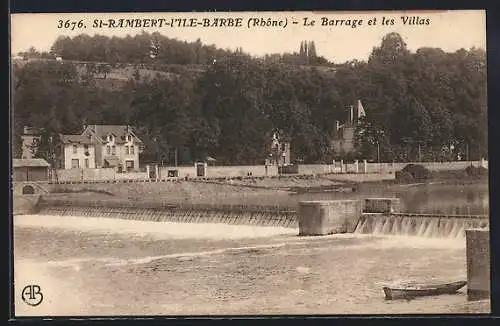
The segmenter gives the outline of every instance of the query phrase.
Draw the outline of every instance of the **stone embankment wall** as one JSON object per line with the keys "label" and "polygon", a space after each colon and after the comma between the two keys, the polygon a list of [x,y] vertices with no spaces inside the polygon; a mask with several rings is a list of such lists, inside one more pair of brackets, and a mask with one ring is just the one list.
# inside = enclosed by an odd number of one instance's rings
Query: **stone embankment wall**
{"label": "stone embankment wall", "polygon": [[32,195],[17,195],[13,196],[12,207],[13,215],[30,214],[34,214],[38,212],[38,203],[41,196],[34,194]]}
{"label": "stone embankment wall", "polygon": [[[354,161],[355,162],[333,161],[329,164],[304,164],[298,165],[298,173],[302,175],[311,175],[337,173],[340,175],[347,174],[379,174],[392,175],[396,171],[403,169],[407,164],[420,164],[432,171],[451,170],[460,170],[472,165],[477,167],[482,166],[487,168],[488,162],[484,160],[480,161],[438,162],[383,163],[369,163],[364,160]],[[190,166],[171,167],[167,166],[158,167],[154,166],[147,166],[143,172],[118,173],[109,168],[83,169],[55,170],[52,174],[51,180],[55,182],[78,182],[89,181],[96,182],[122,180],[143,180],[150,179],[150,172],[154,172],[154,179],[165,180],[169,178],[169,171],[177,171],[177,178],[197,178],[197,169],[194,165]],[[227,178],[246,177],[250,176],[255,177],[269,177],[278,176],[278,166],[255,165],[241,166],[206,166],[204,178]]]}

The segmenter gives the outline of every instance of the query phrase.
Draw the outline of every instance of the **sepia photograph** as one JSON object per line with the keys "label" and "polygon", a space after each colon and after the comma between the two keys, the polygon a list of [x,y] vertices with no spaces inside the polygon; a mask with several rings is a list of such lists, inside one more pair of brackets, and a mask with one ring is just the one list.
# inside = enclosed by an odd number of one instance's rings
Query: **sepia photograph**
{"label": "sepia photograph", "polygon": [[202,12],[103,13],[31,13],[10,15],[11,161],[13,317],[174,316],[473,314],[490,313],[490,262],[486,10],[424,10],[418,11]]}

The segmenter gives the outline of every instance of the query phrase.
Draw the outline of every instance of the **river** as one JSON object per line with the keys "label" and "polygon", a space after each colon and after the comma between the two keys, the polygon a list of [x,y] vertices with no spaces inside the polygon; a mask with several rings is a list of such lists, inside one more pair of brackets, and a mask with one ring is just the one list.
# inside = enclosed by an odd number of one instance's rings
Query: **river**
{"label": "river", "polygon": [[[465,287],[457,294],[403,301],[384,301],[382,286],[412,281],[437,283],[466,280],[465,237],[441,238],[363,234],[349,234],[318,237],[297,237],[298,229],[212,224],[181,224],[67,216],[17,215],[14,221],[14,253],[16,314],[20,316],[59,315],[139,315],[304,314],[407,314],[486,313],[490,311],[490,301],[468,302]],[[488,184],[458,185],[437,185],[393,187],[389,189],[363,189],[359,192],[342,194],[334,193],[293,195],[294,200],[375,197],[400,197],[404,211],[488,214]],[[22,286],[35,283],[39,285],[44,295],[44,302],[36,307],[27,306],[20,298]]]}
{"label": "river", "polygon": [[302,194],[294,196],[298,201],[305,200],[355,199],[359,198],[376,197],[396,197],[401,199],[401,211],[416,213],[430,213],[466,215],[489,215],[489,189],[487,181],[468,184],[428,184],[400,185],[388,187],[364,187],[357,192],[337,193],[314,193]]}

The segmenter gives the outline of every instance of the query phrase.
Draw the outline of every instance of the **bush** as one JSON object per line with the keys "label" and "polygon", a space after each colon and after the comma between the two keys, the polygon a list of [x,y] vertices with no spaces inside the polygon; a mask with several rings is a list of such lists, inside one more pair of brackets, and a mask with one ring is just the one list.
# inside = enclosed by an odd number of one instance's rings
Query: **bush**
{"label": "bush", "polygon": [[428,169],[421,165],[413,164],[407,164],[402,170],[402,172],[408,173],[415,180],[421,181],[424,180],[431,178],[431,173]]}
{"label": "bush", "polygon": [[395,179],[399,182],[408,183],[412,183],[414,180],[411,174],[407,172],[403,171],[396,171],[395,174]]}

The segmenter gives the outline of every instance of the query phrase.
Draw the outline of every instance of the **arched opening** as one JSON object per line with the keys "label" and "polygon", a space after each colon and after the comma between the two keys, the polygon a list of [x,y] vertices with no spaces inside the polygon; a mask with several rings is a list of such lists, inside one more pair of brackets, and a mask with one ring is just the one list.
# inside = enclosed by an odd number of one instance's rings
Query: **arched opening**
{"label": "arched opening", "polygon": [[22,188],[22,194],[35,194],[35,190],[34,189],[31,185],[27,185]]}

